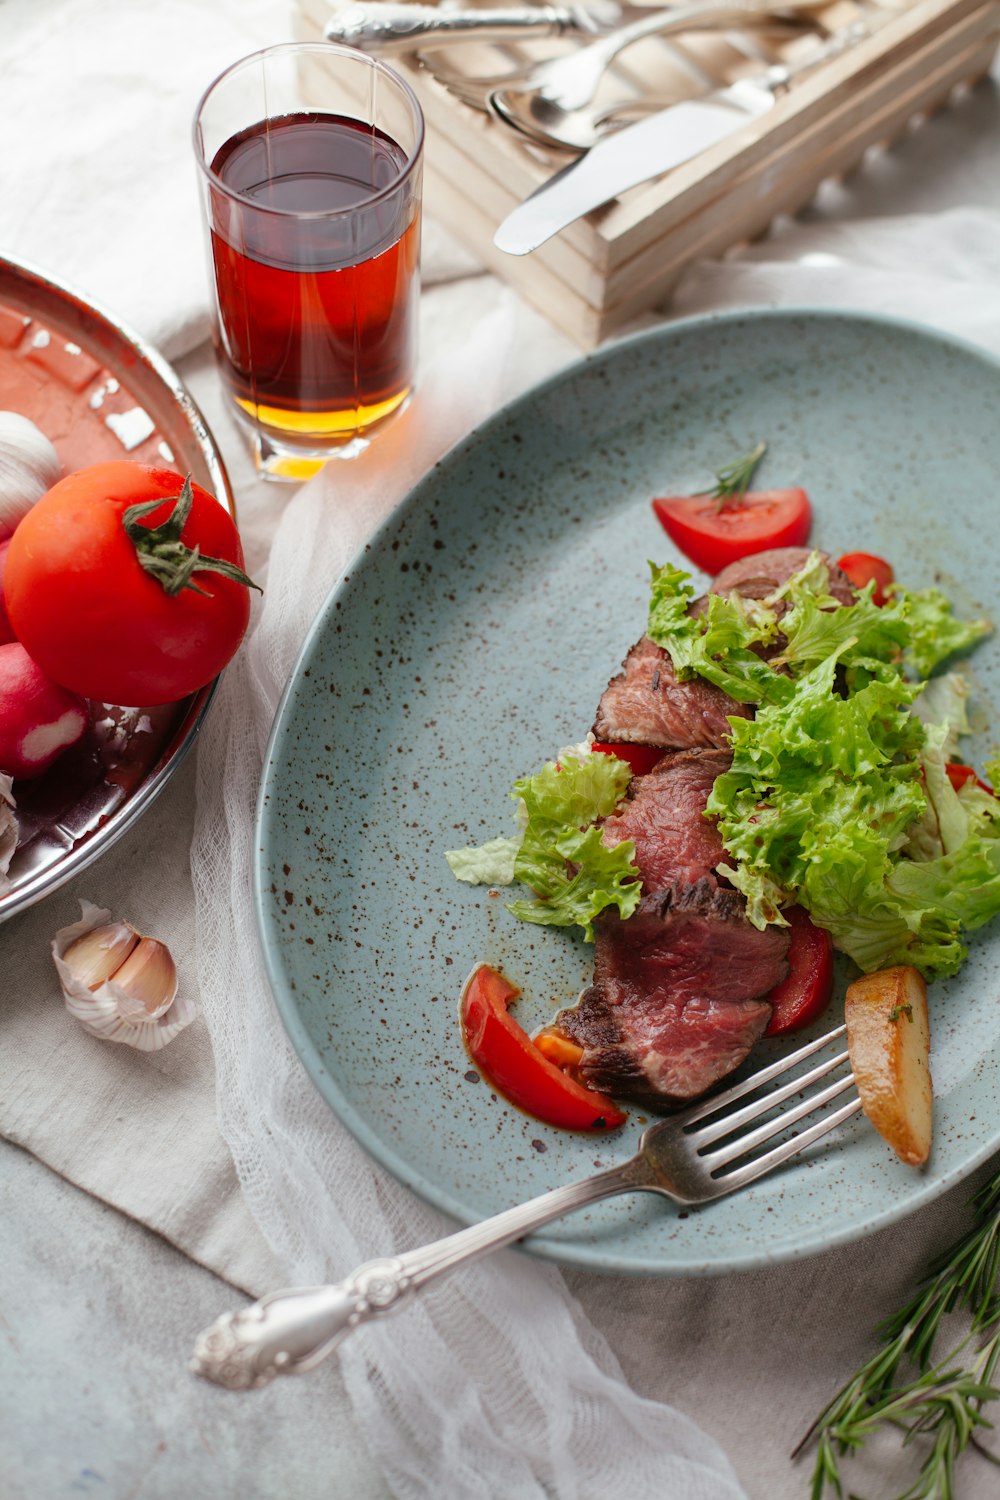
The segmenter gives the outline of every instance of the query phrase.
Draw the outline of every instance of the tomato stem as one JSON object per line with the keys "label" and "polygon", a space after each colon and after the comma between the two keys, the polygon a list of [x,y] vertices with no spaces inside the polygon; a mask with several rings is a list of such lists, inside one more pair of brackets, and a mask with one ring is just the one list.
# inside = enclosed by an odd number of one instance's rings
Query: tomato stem
{"label": "tomato stem", "polygon": [[741,503],[748,489],[754,473],[759,465],[768,447],[766,440],[761,440],[750,452],[741,456],[729,464],[716,471],[716,485],[711,489],[700,493],[711,495],[720,503],[718,507],[721,511],[730,502],[737,504]]}
{"label": "tomato stem", "polygon": [[181,533],[191,511],[193,499],[190,475],[185,478],[177,500],[167,519],[157,527],[139,525],[141,519],[165,504],[163,498],[136,504],[127,508],[122,515],[123,526],[135,549],[137,559],[143,569],[155,578],[169,596],[175,596],[186,588],[206,596],[210,593],[192,580],[195,572],[215,572],[247,587],[262,591],[241,568],[225,560],[203,555],[197,545],[193,549],[181,541]]}

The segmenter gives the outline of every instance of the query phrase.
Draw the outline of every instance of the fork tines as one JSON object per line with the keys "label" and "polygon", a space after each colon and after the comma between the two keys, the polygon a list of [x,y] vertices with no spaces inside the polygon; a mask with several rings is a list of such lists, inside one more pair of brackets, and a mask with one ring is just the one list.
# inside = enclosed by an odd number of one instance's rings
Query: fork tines
{"label": "fork tines", "polygon": [[[846,1027],[842,1025],[782,1059],[762,1069],[719,1094],[702,1101],[674,1119],[690,1149],[696,1151],[701,1168],[711,1176],[718,1194],[734,1190],[793,1156],[856,1114],[861,1108],[846,1047],[801,1073],[797,1066],[845,1036]],[[790,1127],[820,1110],[825,1110],[821,1117],[803,1130],[788,1134]],[[831,1112],[824,1108],[849,1091],[852,1097]],[[763,1154],[756,1154],[762,1145],[777,1139],[779,1143]],[[847,1070],[817,1090],[814,1086],[836,1074],[847,1065]],[[734,1111],[729,1107],[744,1097],[750,1101]],[[799,1100],[786,1109],[779,1107],[796,1096]],[[759,1092],[775,1079],[783,1080],[776,1086]]]}

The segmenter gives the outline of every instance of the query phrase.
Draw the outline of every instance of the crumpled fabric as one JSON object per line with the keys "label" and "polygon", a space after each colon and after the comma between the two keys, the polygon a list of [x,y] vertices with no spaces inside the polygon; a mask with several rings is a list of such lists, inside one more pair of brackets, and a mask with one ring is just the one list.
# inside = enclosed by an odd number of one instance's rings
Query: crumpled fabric
{"label": "crumpled fabric", "polygon": [[[411,407],[354,462],[335,462],[290,502],[274,537],[261,616],[249,645],[227,674],[199,750],[198,819],[192,854],[198,917],[199,969],[204,1006],[218,1068],[220,1120],[252,1211],[294,1282],[336,1281],[361,1262],[436,1239],[450,1226],[370,1160],[317,1094],[288,1042],[272,1002],[257,945],[250,899],[254,803],[269,726],[306,628],[363,539],[441,453],[505,397],[519,312],[509,293],[427,374]],[[366,1327],[340,1350],[346,1387],[370,1446],[394,1493],[405,1500],[446,1495],[448,1499],[585,1500],[617,1492],[682,1500],[743,1500],[744,1492],[719,1444],[682,1412],[632,1393],[605,1338],[584,1318],[558,1270],[507,1250],[425,1290],[401,1315]]]}

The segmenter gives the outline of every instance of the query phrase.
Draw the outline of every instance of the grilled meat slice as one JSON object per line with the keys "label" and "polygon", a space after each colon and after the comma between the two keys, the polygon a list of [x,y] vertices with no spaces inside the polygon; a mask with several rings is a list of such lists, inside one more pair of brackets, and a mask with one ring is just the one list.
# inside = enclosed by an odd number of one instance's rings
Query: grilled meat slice
{"label": "grilled meat slice", "polygon": [[[711,585],[711,592],[719,594],[737,593],[746,598],[762,599],[782,585],[805,565],[813,549],[791,547],[774,549],[751,555],[728,566],[715,577]],[[849,605],[856,603],[857,592],[847,577],[825,553],[819,553],[829,569],[831,594],[840,604]]]}
{"label": "grilled meat slice", "polygon": [[727,857],[714,822],[704,817],[705,805],[716,777],[728,769],[732,759],[728,751],[720,749],[684,750],[666,754],[649,774],[633,778],[629,797],[618,812],[605,819],[602,834],[603,843],[610,848],[627,839],[635,841],[635,862],[647,892],[662,890],[675,883],[690,884],[704,877],[715,885],[714,868]]}
{"label": "grilled meat slice", "polygon": [[750,707],[736,702],[720,689],[699,678],[678,682],[669,654],[645,635],[629,652],[623,664],[623,671],[610,681],[601,698],[592,732],[599,741],[642,744],[674,749],[721,747],[728,742],[730,731],[728,716],[751,717]]}
{"label": "grilled meat slice", "polygon": [[786,976],[787,932],[772,926],[760,932],[747,921],[739,895],[702,880],[645,896],[628,921],[607,914],[598,919],[594,981],[575,1007],[558,1015],[555,1027],[585,1050],[579,1072],[592,1086],[655,1110],[695,1099],[739,1065],[766,1028],[772,1009],[763,997]]}

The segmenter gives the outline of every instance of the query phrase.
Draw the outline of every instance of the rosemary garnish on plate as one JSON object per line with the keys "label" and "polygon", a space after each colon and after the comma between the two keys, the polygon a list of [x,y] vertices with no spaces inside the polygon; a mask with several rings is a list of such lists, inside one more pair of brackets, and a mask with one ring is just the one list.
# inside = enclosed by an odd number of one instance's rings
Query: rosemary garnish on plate
{"label": "rosemary garnish on plate", "polygon": [[[818,1450],[812,1477],[811,1500],[849,1495],[839,1468],[841,1456],[858,1451],[878,1428],[888,1423],[902,1431],[904,1444],[924,1439],[924,1457],[915,1480],[896,1500],[956,1500],[955,1463],[970,1444],[988,1461],[1000,1463],[976,1441],[979,1430],[992,1427],[982,1408],[1000,1396],[1000,1387],[993,1383],[1000,1359],[1000,1172],[971,1200],[975,1216],[972,1228],[933,1263],[911,1300],[876,1329],[882,1344],[821,1413],[795,1451],[796,1455],[814,1440]],[[944,1316],[960,1311],[969,1315],[965,1335],[941,1358],[935,1359],[935,1344]]]}
{"label": "rosemary garnish on plate", "polygon": [[717,471],[715,475],[716,483],[710,490],[704,492],[719,501],[719,509],[732,502],[738,505],[743,500],[755,472],[766,452],[768,445],[766,440],[762,440],[749,452],[742,455]]}

